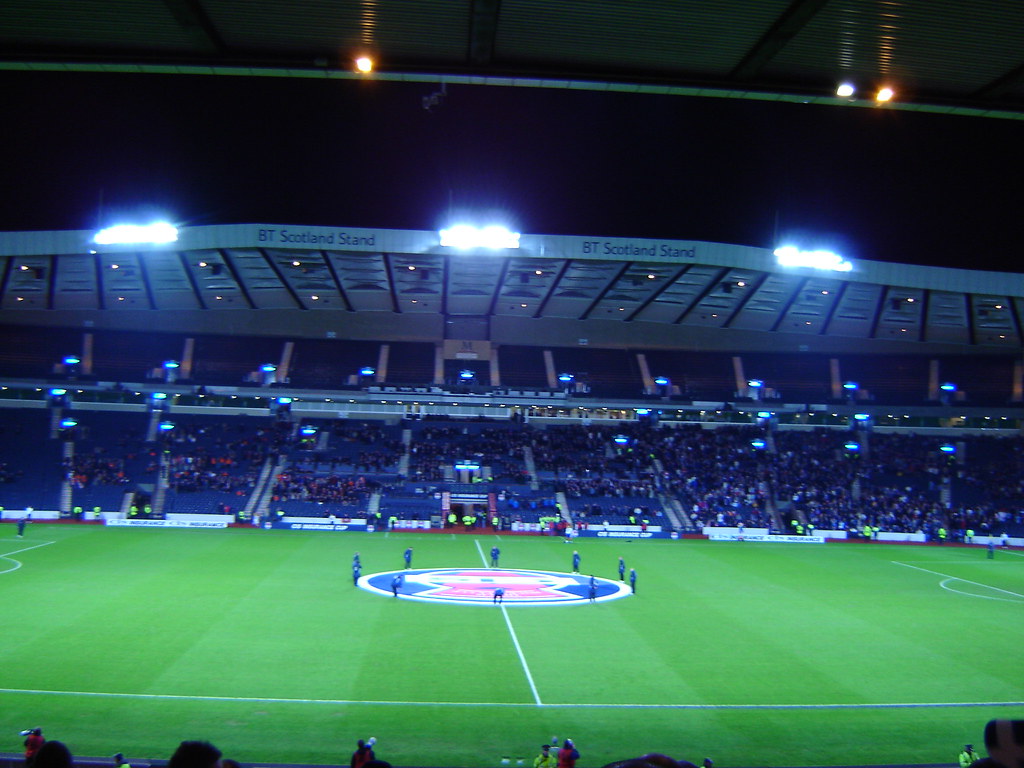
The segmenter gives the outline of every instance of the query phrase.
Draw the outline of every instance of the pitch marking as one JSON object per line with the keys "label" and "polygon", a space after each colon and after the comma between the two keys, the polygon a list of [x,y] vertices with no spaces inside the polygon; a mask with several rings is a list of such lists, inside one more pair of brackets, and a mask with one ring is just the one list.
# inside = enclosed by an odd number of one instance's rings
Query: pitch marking
{"label": "pitch marking", "polygon": [[159,700],[212,701],[250,703],[312,704],[420,707],[447,707],[470,708],[487,707],[510,708],[533,708],[538,706],[563,709],[649,709],[672,710],[836,710],[974,708],[985,707],[1023,707],[1024,702],[930,702],[831,704],[668,704],[578,703],[482,702],[454,702],[313,699],[270,697],[197,696],[170,694],[157,694],[0,688],[0,694],[46,695]]}
{"label": "pitch marking", "polygon": [[[989,585],[950,575],[902,562],[898,561],[891,561],[892,563],[924,572],[943,577],[944,581],[939,583],[941,587],[955,593],[960,594],[988,599],[994,599],[1012,602],[1019,602],[1024,601],[1024,595],[1012,591],[999,588]],[[1018,600],[1006,600],[1005,598],[989,597],[982,595],[975,595],[958,591],[950,588],[945,585],[950,581],[958,581],[1003,593],[1020,599]]]}
{"label": "pitch marking", "polygon": [[22,563],[19,561],[8,556],[38,548],[51,544],[56,543],[55,541],[47,541],[38,544],[16,550],[0,555],[0,559],[9,560],[10,562],[15,563],[14,567],[9,568],[0,572],[0,575],[12,572],[22,567]]}
{"label": "pitch marking", "polygon": [[[536,705],[543,706],[533,678],[507,611],[504,604],[499,604],[512,640],[519,658]],[[489,566],[478,539],[473,539],[485,568]]]}

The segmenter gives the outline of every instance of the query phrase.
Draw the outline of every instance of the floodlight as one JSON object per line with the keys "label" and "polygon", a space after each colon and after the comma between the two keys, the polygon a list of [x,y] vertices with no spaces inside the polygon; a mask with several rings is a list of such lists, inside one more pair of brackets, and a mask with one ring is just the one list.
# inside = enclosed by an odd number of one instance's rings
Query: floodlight
{"label": "floodlight", "polygon": [[51,397],[59,397],[63,396],[67,394],[67,390],[62,388],[52,388],[49,393]]}
{"label": "floodlight", "polygon": [[877,102],[886,102],[890,101],[894,96],[894,90],[888,87],[882,87],[877,93],[875,98]]}
{"label": "floodlight", "polygon": [[939,449],[942,453],[953,454],[956,452],[956,446],[949,444],[944,444],[939,447]]}
{"label": "floodlight", "polygon": [[617,435],[612,439],[616,444],[623,445],[628,444],[629,440],[627,436],[621,435]]}
{"label": "floodlight", "polygon": [[150,395],[152,399],[158,401],[167,399],[168,395],[162,392],[154,392]]}
{"label": "floodlight", "polygon": [[750,444],[753,448],[759,450],[766,448],[766,442],[761,439],[755,439],[750,442]]}
{"label": "floodlight", "polygon": [[307,436],[311,436],[317,433],[317,428],[310,426],[304,426],[299,430],[301,435]]}
{"label": "floodlight", "polygon": [[755,379],[751,379],[747,381],[748,387],[756,389],[761,388],[764,386],[763,380]]}
{"label": "floodlight", "polygon": [[73,355],[69,355],[63,358],[63,365],[71,366],[79,364],[82,360],[77,356]]}
{"label": "floodlight", "polygon": [[760,418],[769,418],[772,416],[771,412],[764,411],[761,411],[757,412],[757,417]]}
{"label": "floodlight", "polygon": [[647,415],[651,413],[650,409],[642,408],[640,408],[635,411],[637,415]]}
{"label": "floodlight", "polygon": [[519,248],[520,234],[511,232],[507,228],[500,226],[490,226],[479,228],[468,225],[457,225],[439,232],[441,246],[452,247],[465,250],[478,248],[493,249]]}
{"label": "floodlight", "polygon": [[859,387],[858,382],[848,381],[842,385],[843,389],[848,390],[857,390]]}
{"label": "floodlight", "polygon": [[475,374],[470,370],[466,369],[461,371],[459,375],[460,379],[465,380],[470,380],[474,378]]}
{"label": "floodlight", "polygon": [[170,370],[180,368],[180,363],[176,361],[172,360],[168,360],[163,363],[163,367]]}
{"label": "floodlight", "polygon": [[854,441],[849,441],[844,444],[845,449],[852,452],[856,452],[860,450],[860,444]]}
{"label": "floodlight", "polygon": [[280,405],[290,405],[293,401],[293,399],[289,397],[279,397],[275,399],[276,403]]}
{"label": "floodlight", "polygon": [[264,364],[260,366],[260,371],[265,373],[269,373],[276,372],[277,366],[273,364]]}
{"label": "floodlight", "polygon": [[855,88],[851,83],[845,82],[839,85],[836,90],[836,96],[843,98],[847,98],[851,96],[855,93]]}
{"label": "floodlight", "polygon": [[816,269],[846,272],[851,271],[853,267],[851,262],[832,252],[823,250],[807,251],[801,251],[793,246],[784,246],[776,249],[774,253],[780,266],[797,267],[808,267]]}
{"label": "floodlight", "polygon": [[854,421],[866,421],[870,419],[870,414],[862,413],[858,413],[853,415]]}
{"label": "floodlight", "polygon": [[137,225],[127,224],[117,225],[101,230],[95,234],[93,241],[98,244],[134,244],[138,243],[157,244],[174,242],[178,240],[178,229],[167,222],[156,222],[148,225]]}
{"label": "floodlight", "polygon": [[957,384],[950,382],[946,382],[940,385],[939,389],[945,392],[953,392],[957,391]]}
{"label": "floodlight", "polygon": [[175,424],[171,422],[161,422],[158,428],[162,431],[167,432],[175,428]]}
{"label": "floodlight", "polygon": [[359,371],[359,375],[368,377],[375,375],[375,368],[368,366],[363,366]]}
{"label": "floodlight", "polygon": [[355,59],[355,66],[357,71],[364,74],[367,74],[373,71],[374,63],[370,57],[366,56],[361,56]]}
{"label": "floodlight", "polygon": [[566,383],[573,381],[574,375],[567,373],[563,373],[558,376],[558,380],[561,382]]}
{"label": "floodlight", "polygon": [[654,383],[659,386],[665,386],[669,384],[669,379],[663,376],[659,376],[654,379]]}

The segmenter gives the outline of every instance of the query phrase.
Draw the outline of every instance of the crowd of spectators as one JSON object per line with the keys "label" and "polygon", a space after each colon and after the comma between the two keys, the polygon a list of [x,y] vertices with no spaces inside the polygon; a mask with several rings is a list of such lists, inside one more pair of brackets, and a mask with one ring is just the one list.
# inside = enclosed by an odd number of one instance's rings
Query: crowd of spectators
{"label": "crowd of spectators", "polygon": [[275,480],[272,492],[272,501],[294,500],[309,501],[347,505],[361,504],[377,486],[362,476],[319,475],[302,471],[289,470],[278,475]]}

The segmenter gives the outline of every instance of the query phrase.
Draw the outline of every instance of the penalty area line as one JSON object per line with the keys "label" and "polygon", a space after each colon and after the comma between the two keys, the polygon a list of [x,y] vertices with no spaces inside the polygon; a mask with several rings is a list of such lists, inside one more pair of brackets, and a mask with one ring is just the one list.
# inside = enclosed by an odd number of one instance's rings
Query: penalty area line
{"label": "penalty area line", "polygon": [[569,703],[488,702],[357,700],[267,697],[202,696],[113,692],[68,691],[28,689],[0,688],[0,694],[41,695],[154,700],[170,700],[204,702],[212,701],[223,702],[256,703],[352,705],[410,707],[503,708],[533,708],[537,706],[565,709],[615,709],[619,710],[638,709],[665,710],[858,710],[881,709],[930,709],[1022,707],[1024,702],[935,702],[816,704],[709,704]]}
{"label": "penalty area line", "polygon": [[949,580],[954,580],[988,589],[1024,599],[1024,595],[1008,590],[1003,589],[990,585],[958,577],[921,567],[898,561],[891,561],[892,563],[942,577]]}

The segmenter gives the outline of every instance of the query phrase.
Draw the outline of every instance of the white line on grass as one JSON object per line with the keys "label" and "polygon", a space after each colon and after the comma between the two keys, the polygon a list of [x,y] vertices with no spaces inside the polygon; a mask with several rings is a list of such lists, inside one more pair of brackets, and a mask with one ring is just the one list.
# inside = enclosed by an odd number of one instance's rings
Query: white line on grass
{"label": "white line on grass", "polygon": [[10,557],[9,556],[55,543],[55,541],[47,541],[41,543],[9,552],[0,555],[0,559],[6,559],[16,564],[15,566],[0,572],[0,575],[12,572],[23,566],[21,562]]}
{"label": "white line on grass", "polygon": [[[535,701],[536,705],[543,705],[538,692],[533,678],[507,611],[502,603],[500,607],[512,640],[522,666],[525,675]],[[478,539],[473,539],[484,566],[487,567],[488,563]]]}
{"label": "white line on grass", "polygon": [[[1014,592],[989,585],[954,576],[898,561],[890,561],[895,564],[921,571],[942,577],[948,580],[960,581],[966,583],[1004,593],[1019,598],[1024,599],[1024,595]],[[978,597],[986,597],[982,595],[972,595]]]}
{"label": "white line on grass", "polygon": [[[158,700],[211,701],[254,703],[353,705],[415,707],[447,707],[470,708],[488,707],[509,708],[531,708],[538,705],[525,702],[488,702],[357,700],[315,699],[271,697],[197,696],[173,694],[159,694],[0,688],[0,694],[47,695]],[[631,703],[548,703],[539,705],[546,708],[577,709],[727,710],[836,710],[974,708],[987,707],[1022,707],[1024,702],[932,702],[817,704],[653,704]]]}

